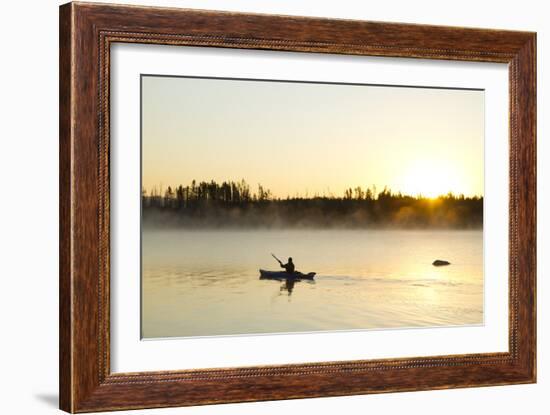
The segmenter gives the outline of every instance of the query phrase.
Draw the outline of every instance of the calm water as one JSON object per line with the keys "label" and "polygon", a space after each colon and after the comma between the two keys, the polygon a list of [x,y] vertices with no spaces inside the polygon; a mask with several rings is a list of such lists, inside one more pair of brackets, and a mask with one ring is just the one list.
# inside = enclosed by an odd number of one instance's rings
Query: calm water
{"label": "calm water", "polygon": [[[368,230],[346,231],[333,230],[265,231],[157,231],[145,230],[143,234],[142,337],[202,336],[265,333],[479,324],[483,323],[483,240],[481,231],[378,231]],[[270,255],[272,251],[282,259],[292,256],[298,270],[318,272],[314,282],[296,282],[292,288],[284,282],[259,279],[259,268],[277,270],[279,266]],[[430,264],[437,258],[449,260],[453,265],[436,268]]]}

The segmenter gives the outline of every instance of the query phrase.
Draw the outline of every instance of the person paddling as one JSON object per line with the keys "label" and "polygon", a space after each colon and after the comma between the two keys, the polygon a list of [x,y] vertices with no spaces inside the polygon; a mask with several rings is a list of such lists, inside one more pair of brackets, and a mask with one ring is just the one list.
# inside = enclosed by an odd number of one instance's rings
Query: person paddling
{"label": "person paddling", "polygon": [[272,255],[279,263],[281,267],[285,269],[287,273],[292,274],[294,274],[295,270],[295,266],[291,257],[288,258],[288,262],[285,264],[283,264],[273,253]]}
{"label": "person paddling", "polygon": [[289,261],[285,264],[280,263],[281,268],[284,268],[288,274],[294,274],[295,268],[295,266],[291,257],[289,257],[288,260]]}

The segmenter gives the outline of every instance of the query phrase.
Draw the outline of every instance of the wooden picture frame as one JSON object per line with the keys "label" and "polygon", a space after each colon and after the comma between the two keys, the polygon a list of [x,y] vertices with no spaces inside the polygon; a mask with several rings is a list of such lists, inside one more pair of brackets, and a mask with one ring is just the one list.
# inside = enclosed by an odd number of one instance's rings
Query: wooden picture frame
{"label": "wooden picture frame", "polygon": [[[328,396],[527,383],[536,381],[536,33],[358,21],[98,4],[70,3],[60,7],[60,405],[61,409],[70,412],[83,412]],[[509,197],[509,352],[393,359],[295,364],[275,366],[134,373],[110,373],[109,269],[110,265],[109,178],[109,79],[110,45],[118,42],[252,49],[505,63],[509,65],[510,180]]]}

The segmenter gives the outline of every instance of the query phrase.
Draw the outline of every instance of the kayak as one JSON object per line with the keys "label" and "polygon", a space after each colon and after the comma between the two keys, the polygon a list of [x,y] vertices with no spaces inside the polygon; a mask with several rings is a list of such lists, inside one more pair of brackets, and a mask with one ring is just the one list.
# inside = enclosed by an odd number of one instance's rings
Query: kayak
{"label": "kayak", "polygon": [[269,271],[260,269],[260,278],[265,279],[286,279],[290,278],[295,279],[302,279],[313,280],[316,273],[312,272],[305,274],[297,271],[291,274],[284,271]]}
{"label": "kayak", "polygon": [[316,273],[312,272],[305,274],[297,271],[291,274],[284,271],[269,271],[260,269],[260,277],[263,279],[286,279],[290,278],[295,279],[304,279],[313,280]]}

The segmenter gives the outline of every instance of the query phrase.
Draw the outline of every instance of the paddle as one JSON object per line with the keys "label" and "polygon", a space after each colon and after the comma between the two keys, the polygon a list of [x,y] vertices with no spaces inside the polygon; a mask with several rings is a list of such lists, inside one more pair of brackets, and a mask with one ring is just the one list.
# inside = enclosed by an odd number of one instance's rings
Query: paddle
{"label": "paddle", "polygon": [[277,258],[273,253],[270,254],[278,261],[281,266],[283,265],[282,261]]}

